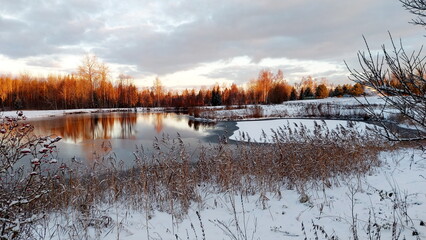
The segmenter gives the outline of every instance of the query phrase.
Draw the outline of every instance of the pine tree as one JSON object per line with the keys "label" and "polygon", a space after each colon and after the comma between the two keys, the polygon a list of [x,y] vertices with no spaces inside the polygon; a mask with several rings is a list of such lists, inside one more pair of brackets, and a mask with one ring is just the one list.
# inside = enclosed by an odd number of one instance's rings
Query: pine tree
{"label": "pine tree", "polygon": [[218,106],[222,104],[222,96],[220,90],[218,86],[217,86],[213,88],[212,93],[212,98],[211,102],[212,106]]}
{"label": "pine tree", "polygon": [[290,101],[297,100],[297,93],[295,88],[293,87],[291,91],[290,97],[289,101],[290,99]]}

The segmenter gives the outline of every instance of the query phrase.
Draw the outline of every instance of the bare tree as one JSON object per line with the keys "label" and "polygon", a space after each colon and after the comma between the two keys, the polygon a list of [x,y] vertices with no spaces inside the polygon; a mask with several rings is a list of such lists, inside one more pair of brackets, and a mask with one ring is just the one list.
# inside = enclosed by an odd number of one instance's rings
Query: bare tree
{"label": "bare tree", "polygon": [[110,100],[108,94],[108,87],[110,70],[108,66],[104,63],[100,63],[99,66],[99,87],[98,89],[100,93],[99,92],[98,96],[100,99],[101,104],[100,105],[104,106],[104,107],[108,105],[108,100]]}
{"label": "bare tree", "polygon": [[422,19],[426,17],[426,0],[401,0],[399,1],[403,4],[404,8],[413,14],[417,16],[417,18],[413,19],[412,18],[412,23],[417,25],[426,26],[426,23],[424,19]]}
{"label": "bare tree", "polygon": [[[384,134],[389,140],[398,141],[418,141],[426,139],[426,81],[425,77],[426,69],[426,61],[425,57],[422,53],[422,48],[418,51],[408,52],[404,49],[402,41],[396,44],[389,33],[391,42],[391,49],[387,48],[382,44],[381,54],[373,55],[367,42],[364,37],[364,40],[368,51],[359,51],[357,55],[360,67],[359,70],[348,68],[351,74],[350,79],[365,86],[370,87],[378,92],[384,101],[386,106],[381,111],[377,111],[372,104],[367,103],[366,109],[374,118],[380,122],[385,130]],[[413,21],[414,24],[425,25],[424,18],[426,15],[426,0],[401,0],[405,8],[419,17]],[[385,114],[396,111],[403,120],[408,121],[415,129],[414,134],[406,134],[399,128],[393,127],[391,123],[383,120]]]}
{"label": "bare tree", "polygon": [[99,62],[96,56],[94,55],[85,55],[82,61],[82,66],[81,64],[78,68],[78,73],[82,78],[90,83],[91,87],[90,91],[91,97],[91,105],[93,108],[95,104],[94,93],[95,85],[97,84],[99,72]]}
{"label": "bare tree", "polygon": [[124,74],[120,74],[118,78],[119,78],[118,87],[118,91],[119,97],[118,95],[119,101],[119,106],[122,107],[128,107],[132,104],[130,104],[131,100],[131,92],[130,88],[132,84],[134,79],[132,76]]}
{"label": "bare tree", "polygon": [[156,101],[155,104],[156,107],[159,107],[160,105],[160,101],[162,98],[164,92],[164,88],[161,82],[161,81],[157,76],[153,83],[152,91],[154,92]]}

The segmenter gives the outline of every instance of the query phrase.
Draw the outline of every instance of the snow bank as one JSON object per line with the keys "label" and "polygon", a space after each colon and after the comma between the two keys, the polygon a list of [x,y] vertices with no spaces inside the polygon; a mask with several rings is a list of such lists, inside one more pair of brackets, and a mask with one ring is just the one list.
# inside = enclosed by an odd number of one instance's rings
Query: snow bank
{"label": "snow bank", "polygon": [[[69,114],[86,114],[91,113],[114,112],[121,112],[119,111],[128,112],[135,111],[135,108],[104,108],[100,109],[95,107],[94,109],[78,109],[56,110],[22,110],[25,116],[30,119],[37,118],[50,117],[54,117],[61,116]],[[136,108],[136,111],[141,112],[161,112],[165,110],[164,108]],[[3,111],[5,112],[0,112],[0,116],[16,116],[18,111]]]}
{"label": "snow bank", "polygon": [[281,104],[271,105],[248,105],[243,108],[238,109],[237,106],[230,106],[228,110],[222,107],[202,108],[206,110],[201,113],[201,117],[219,120],[230,120],[251,119],[260,118],[257,116],[253,116],[255,108],[260,108],[261,118],[285,118],[315,117],[332,118],[355,119],[362,119],[366,114],[363,105],[368,103],[372,105],[376,113],[380,113],[382,109],[381,107],[385,104],[384,100],[377,96],[369,96],[371,97],[345,98],[333,98],[291,101],[285,102]]}

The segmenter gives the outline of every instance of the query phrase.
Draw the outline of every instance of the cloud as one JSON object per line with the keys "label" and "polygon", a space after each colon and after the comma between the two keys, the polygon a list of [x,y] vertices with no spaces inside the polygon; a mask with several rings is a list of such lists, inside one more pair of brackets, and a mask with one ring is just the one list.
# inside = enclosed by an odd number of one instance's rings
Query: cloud
{"label": "cloud", "polygon": [[[313,76],[318,79],[326,77],[332,82],[338,80],[342,80],[342,76],[346,76],[346,69],[339,64],[331,62],[316,61],[312,60],[308,61],[302,61],[293,59],[279,58],[266,58],[257,62],[247,56],[241,56],[230,59],[211,62],[201,64],[197,67],[175,72],[171,74],[167,74],[160,76],[161,81],[167,86],[174,88],[188,88],[198,86],[207,86],[215,84],[224,85],[229,85],[232,83],[243,84],[250,80],[257,78],[259,71],[265,69],[275,72],[279,70],[283,70],[285,74],[285,78],[288,82],[293,83],[300,80],[302,77]],[[138,82],[138,86],[150,86],[157,76],[153,75],[148,75],[141,78],[142,80]]]}
{"label": "cloud", "polygon": [[44,57],[34,57],[28,58],[28,60],[26,62],[27,65],[34,66],[44,67],[51,68],[57,68],[61,66],[59,59],[56,57],[46,56]]}
{"label": "cloud", "polygon": [[[69,71],[72,66],[64,66],[65,61],[58,58],[80,57],[86,52],[93,52],[106,62],[116,66],[115,71],[122,71],[142,79],[151,76],[162,76],[179,84],[183,81],[207,84],[217,80],[224,81],[230,80],[240,83],[256,76],[260,68],[283,69],[285,75],[292,76],[308,72],[322,76],[328,74],[337,80],[346,76],[343,60],[356,64],[356,50],[364,48],[362,37],[364,34],[371,43],[382,43],[388,40],[387,31],[393,32],[394,37],[407,39],[409,47],[417,48],[422,42],[423,29],[408,24],[412,16],[401,7],[399,1],[379,0],[340,1],[294,0],[285,1],[273,0],[252,1],[234,0],[205,0],[193,1],[185,0],[163,1],[133,0],[124,1],[110,0],[50,0],[46,1],[0,0],[0,54],[17,61],[25,59],[26,64]],[[237,59],[242,56],[247,57],[252,63],[226,65],[225,62]],[[216,63],[223,63],[222,68],[215,68]],[[208,66],[212,69],[200,71]],[[55,61],[62,63],[55,65]]]}

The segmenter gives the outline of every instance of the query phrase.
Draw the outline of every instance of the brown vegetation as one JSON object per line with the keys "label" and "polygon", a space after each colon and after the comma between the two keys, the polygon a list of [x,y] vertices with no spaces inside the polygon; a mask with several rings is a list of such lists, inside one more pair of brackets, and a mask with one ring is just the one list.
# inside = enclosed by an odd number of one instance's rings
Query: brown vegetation
{"label": "brown vegetation", "polygon": [[[90,166],[72,160],[66,164],[56,163],[49,149],[54,153],[54,142],[60,139],[31,137],[32,125],[22,125],[18,119],[5,118],[2,126],[7,130],[1,136],[1,141],[5,148],[0,154],[2,169],[1,174],[0,225],[3,229],[1,234],[7,238],[30,237],[32,224],[45,216],[46,213],[68,209],[76,210],[86,217],[82,222],[88,221],[86,227],[96,221],[107,225],[109,220],[92,218],[91,214],[94,204],[124,202],[130,207],[143,210],[148,214],[154,209],[172,214],[175,217],[183,217],[192,202],[202,203],[206,195],[221,192],[236,192],[246,195],[270,192],[280,195],[281,187],[296,188],[302,195],[307,187],[329,187],[340,182],[347,177],[364,174],[380,164],[378,157],[379,152],[392,147],[373,136],[361,135],[350,124],[335,131],[328,130],[324,124],[318,124],[311,133],[303,125],[296,128],[284,126],[274,133],[274,143],[247,143],[229,144],[225,137],[216,145],[200,146],[196,152],[189,152],[180,138],[165,137],[154,141],[154,152],[147,152],[140,148],[135,151],[135,165],[129,169],[125,169],[123,163],[112,154],[100,157]],[[24,163],[22,167],[15,168],[18,160]],[[242,134],[242,138],[249,140],[249,136]],[[12,122],[14,127],[10,131],[4,127],[10,128]]]}
{"label": "brown vegetation", "polygon": [[233,84],[228,87],[213,86],[209,89],[205,88],[199,90],[187,89],[181,92],[168,90],[163,86],[160,79],[156,77],[152,88],[137,89],[132,76],[120,74],[115,81],[111,79],[108,66],[93,56],[86,56],[83,60],[82,65],[78,67],[77,73],[68,75],[50,75],[46,77],[36,77],[25,74],[17,76],[5,75],[0,75],[0,109],[61,109],[94,108],[141,107],[173,107],[177,108],[203,106],[261,104],[277,104],[291,100],[313,98],[322,98],[330,96],[340,97],[344,95],[358,95],[363,93],[363,88],[357,88],[357,91],[352,91],[356,87],[350,85],[338,86],[333,90],[332,86],[326,85],[324,80],[317,88],[317,81],[311,77],[302,79],[301,83],[291,86],[284,78],[283,74],[280,70],[275,74],[268,70],[262,70],[259,74],[258,78],[251,81],[246,88]]}
{"label": "brown vegetation", "polygon": [[179,217],[186,213],[191,202],[203,202],[203,197],[199,195],[199,189],[209,185],[209,193],[233,191],[251,195],[262,192],[274,192],[278,194],[283,185],[303,192],[307,184],[319,187],[335,185],[347,176],[363,174],[381,163],[377,159],[379,151],[388,148],[386,144],[378,145],[361,136],[349,127],[342,127],[336,132],[327,130],[324,125],[318,124],[313,136],[303,126],[289,136],[290,127],[283,126],[275,135],[276,142],[271,144],[246,143],[236,144],[229,144],[224,141],[212,146],[201,146],[198,152],[188,152],[184,144],[179,137],[173,139],[166,136],[154,142],[155,151],[150,154],[139,148],[135,153],[135,165],[130,169],[124,169],[119,161],[111,155],[100,158],[95,165],[87,169],[70,165],[62,173],[61,180],[49,196],[50,208],[59,209],[71,207],[81,211],[88,211],[92,204],[103,202],[127,201],[136,209],[155,209],[167,212]]}

